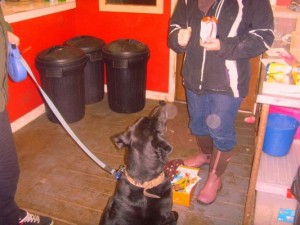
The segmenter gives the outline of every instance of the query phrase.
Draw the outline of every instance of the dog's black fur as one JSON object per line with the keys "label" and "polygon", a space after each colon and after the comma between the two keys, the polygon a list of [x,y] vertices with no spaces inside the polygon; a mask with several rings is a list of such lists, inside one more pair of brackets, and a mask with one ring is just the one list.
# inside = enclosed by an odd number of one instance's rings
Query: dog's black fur
{"label": "dog's black fur", "polygon": [[[155,109],[149,117],[144,117],[139,120],[133,125],[128,128],[124,133],[120,134],[112,139],[118,148],[127,147],[128,151],[126,166],[126,170],[129,176],[133,178],[136,182],[141,183],[152,180],[161,174],[167,161],[167,155],[172,151],[173,147],[165,140],[163,136],[166,130],[167,112],[166,106],[160,106]],[[173,205],[172,200],[172,193],[171,184],[167,176],[161,184],[148,190],[149,193],[161,196],[157,198],[146,197],[143,193],[143,189],[132,184],[131,185],[124,174],[118,182],[115,194],[110,199],[102,215],[99,225],[177,225],[178,213],[172,210]]]}

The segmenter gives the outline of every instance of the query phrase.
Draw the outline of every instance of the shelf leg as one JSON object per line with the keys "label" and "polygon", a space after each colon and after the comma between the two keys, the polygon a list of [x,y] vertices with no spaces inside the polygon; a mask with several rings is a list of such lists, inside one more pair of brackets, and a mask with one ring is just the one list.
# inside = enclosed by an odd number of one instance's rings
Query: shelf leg
{"label": "shelf leg", "polygon": [[251,173],[249,186],[248,191],[245,208],[244,215],[244,220],[243,224],[246,225],[251,225],[253,221],[254,216],[255,196],[255,191],[258,174],[260,159],[261,158],[262,150],[264,139],[266,129],[267,121],[269,110],[269,105],[267,104],[263,104],[260,116],[259,128],[258,133],[256,138],[256,142],[254,156]]}

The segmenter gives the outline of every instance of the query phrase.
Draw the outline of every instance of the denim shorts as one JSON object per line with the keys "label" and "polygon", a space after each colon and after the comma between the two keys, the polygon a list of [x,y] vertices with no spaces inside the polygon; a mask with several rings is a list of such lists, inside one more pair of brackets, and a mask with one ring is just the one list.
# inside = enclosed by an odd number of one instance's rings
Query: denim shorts
{"label": "denim shorts", "polygon": [[215,147],[222,151],[229,151],[233,149],[236,144],[235,124],[235,120],[241,103],[243,99],[242,97],[235,98],[235,97],[219,94],[214,93],[212,94],[207,94],[199,95],[189,90],[186,90],[188,107],[189,117],[189,127],[193,135],[198,136],[210,136],[213,140]]}

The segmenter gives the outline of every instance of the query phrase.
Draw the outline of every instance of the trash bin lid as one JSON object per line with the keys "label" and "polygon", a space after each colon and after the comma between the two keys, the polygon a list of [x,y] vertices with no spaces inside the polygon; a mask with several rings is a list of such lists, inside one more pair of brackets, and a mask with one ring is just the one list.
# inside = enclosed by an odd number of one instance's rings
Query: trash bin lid
{"label": "trash bin lid", "polygon": [[149,56],[149,49],[147,45],[138,41],[131,39],[121,39],[112,42],[104,46],[102,50],[103,52],[103,56],[107,58],[120,59],[128,59],[138,57],[143,55],[148,56]]}
{"label": "trash bin lid", "polygon": [[82,50],[75,47],[69,46],[54,46],[52,47],[47,49],[39,53],[36,58],[36,64],[39,66],[43,66],[48,67],[46,66],[55,67],[61,67],[79,64],[87,61],[87,59],[86,55]]}
{"label": "trash bin lid", "polygon": [[64,45],[76,47],[81,49],[82,50],[86,53],[91,53],[101,51],[103,46],[105,45],[105,42],[101,39],[94,37],[85,35],[81,36],[78,36],[66,41]]}

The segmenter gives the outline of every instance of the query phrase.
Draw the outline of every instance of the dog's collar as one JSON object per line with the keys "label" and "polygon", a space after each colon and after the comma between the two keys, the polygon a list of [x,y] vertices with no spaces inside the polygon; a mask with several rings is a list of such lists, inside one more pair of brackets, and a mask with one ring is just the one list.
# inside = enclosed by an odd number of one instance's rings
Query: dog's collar
{"label": "dog's collar", "polygon": [[138,187],[144,188],[143,193],[145,196],[153,198],[160,198],[160,196],[152,194],[147,192],[147,190],[157,186],[163,182],[165,178],[165,173],[163,172],[157,177],[149,181],[143,182],[145,183],[140,183],[136,182],[133,178],[129,176],[126,170],[125,171],[125,175],[128,181],[132,184]]}

